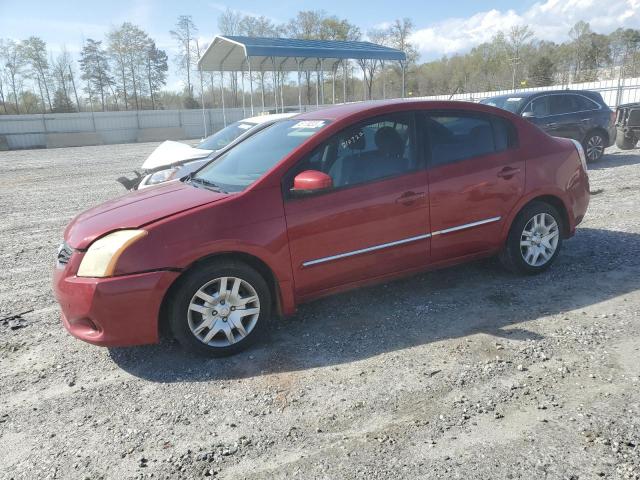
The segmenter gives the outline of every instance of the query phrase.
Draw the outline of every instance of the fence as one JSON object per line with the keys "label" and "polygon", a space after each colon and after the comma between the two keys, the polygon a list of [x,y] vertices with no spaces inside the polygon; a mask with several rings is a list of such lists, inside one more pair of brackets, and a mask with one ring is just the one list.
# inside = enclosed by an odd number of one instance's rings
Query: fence
{"label": "fence", "polygon": [[[192,110],[169,110],[81,113],[21,115],[0,116],[0,148],[5,138],[9,149],[39,148],[53,146],[76,145],[104,144],[173,139],[199,138],[223,128],[226,119],[227,124],[241,119],[250,113],[242,108],[227,108],[224,113],[221,109]],[[458,100],[477,101],[492,96],[522,92],[562,89],[592,90],[601,93],[605,102],[613,108],[620,104],[640,101],[640,78],[625,78],[627,79],[609,80],[523,89],[420,97],[421,99],[440,100]],[[59,137],[63,137],[57,145],[55,141]],[[259,114],[262,109],[256,109],[255,114]],[[306,109],[316,109],[314,105]]]}
{"label": "fence", "polygon": [[9,149],[38,148],[51,146],[52,139],[65,133],[73,144],[74,137],[87,144],[104,144],[136,142],[141,139],[156,140],[166,140],[168,134],[175,139],[192,138],[202,138],[205,133],[209,134],[222,128],[226,117],[227,124],[244,118],[248,113],[241,108],[229,108],[223,113],[221,109],[191,110],[170,110],[80,113],[21,115],[0,116],[0,137],[5,136]]}
{"label": "fence", "polygon": [[451,95],[443,95],[420,97],[420,98],[432,100],[448,100],[479,101],[483,99],[498,95],[561,89],[588,90],[598,92],[601,94],[604,100],[611,108],[615,108],[617,105],[640,101],[640,78],[627,78],[578,83],[574,83],[544,87],[539,87],[485,92],[463,93]]}

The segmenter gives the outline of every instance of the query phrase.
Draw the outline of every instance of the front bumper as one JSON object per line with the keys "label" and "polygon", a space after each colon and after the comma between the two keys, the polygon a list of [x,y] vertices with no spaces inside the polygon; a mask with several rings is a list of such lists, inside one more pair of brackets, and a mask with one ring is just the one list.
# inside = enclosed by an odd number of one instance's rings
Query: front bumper
{"label": "front bumper", "polygon": [[159,339],[159,316],[161,304],[166,292],[179,273],[171,271],[159,271],[105,278],[81,278],[69,273],[80,260],[74,258],[66,268],[57,267],[54,273],[53,284],[55,296],[62,310],[62,321],[65,327],[74,337],[95,345],[114,347],[157,343]]}

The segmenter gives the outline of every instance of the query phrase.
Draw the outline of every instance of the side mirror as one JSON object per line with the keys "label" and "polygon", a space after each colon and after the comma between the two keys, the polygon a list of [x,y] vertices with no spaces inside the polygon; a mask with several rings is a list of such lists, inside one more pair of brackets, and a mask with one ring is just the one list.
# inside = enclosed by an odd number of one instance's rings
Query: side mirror
{"label": "side mirror", "polygon": [[333,184],[332,178],[328,175],[322,172],[315,170],[308,170],[300,173],[294,178],[293,187],[290,191],[295,196],[302,196],[320,192],[332,188]]}
{"label": "side mirror", "polygon": [[522,115],[523,118],[527,118],[531,119],[536,118],[536,116],[533,112],[529,111],[525,112],[523,112]]}

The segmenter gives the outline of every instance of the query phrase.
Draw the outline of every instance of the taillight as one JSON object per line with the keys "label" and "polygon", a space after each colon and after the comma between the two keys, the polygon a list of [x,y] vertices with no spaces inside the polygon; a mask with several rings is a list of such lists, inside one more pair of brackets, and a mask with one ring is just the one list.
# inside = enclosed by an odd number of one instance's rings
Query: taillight
{"label": "taillight", "polygon": [[571,139],[576,149],[578,154],[584,171],[587,172],[587,163],[585,153],[581,143],[573,139]]}

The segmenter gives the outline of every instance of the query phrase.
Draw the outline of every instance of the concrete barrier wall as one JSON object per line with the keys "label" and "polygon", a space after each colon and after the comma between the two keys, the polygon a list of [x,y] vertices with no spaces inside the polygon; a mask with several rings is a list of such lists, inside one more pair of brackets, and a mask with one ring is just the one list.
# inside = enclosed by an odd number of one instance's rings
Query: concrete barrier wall
{"label": "concrete barrier wall", "polygon": [[[122,143],[131,143],[139,141],[154,141],[192,139],[201,138],[223,128],[226,119],[227,124],[234,122],[251,115],[249,109],[234,108],[226,109],[224,115],[221,109],[193,110],[173,110],[79,113],[23,115],[0,115],[0,138],[4,140],[9,149],[37,148]],[[261,112],[257,108],[253,113],[257,115]]]}

